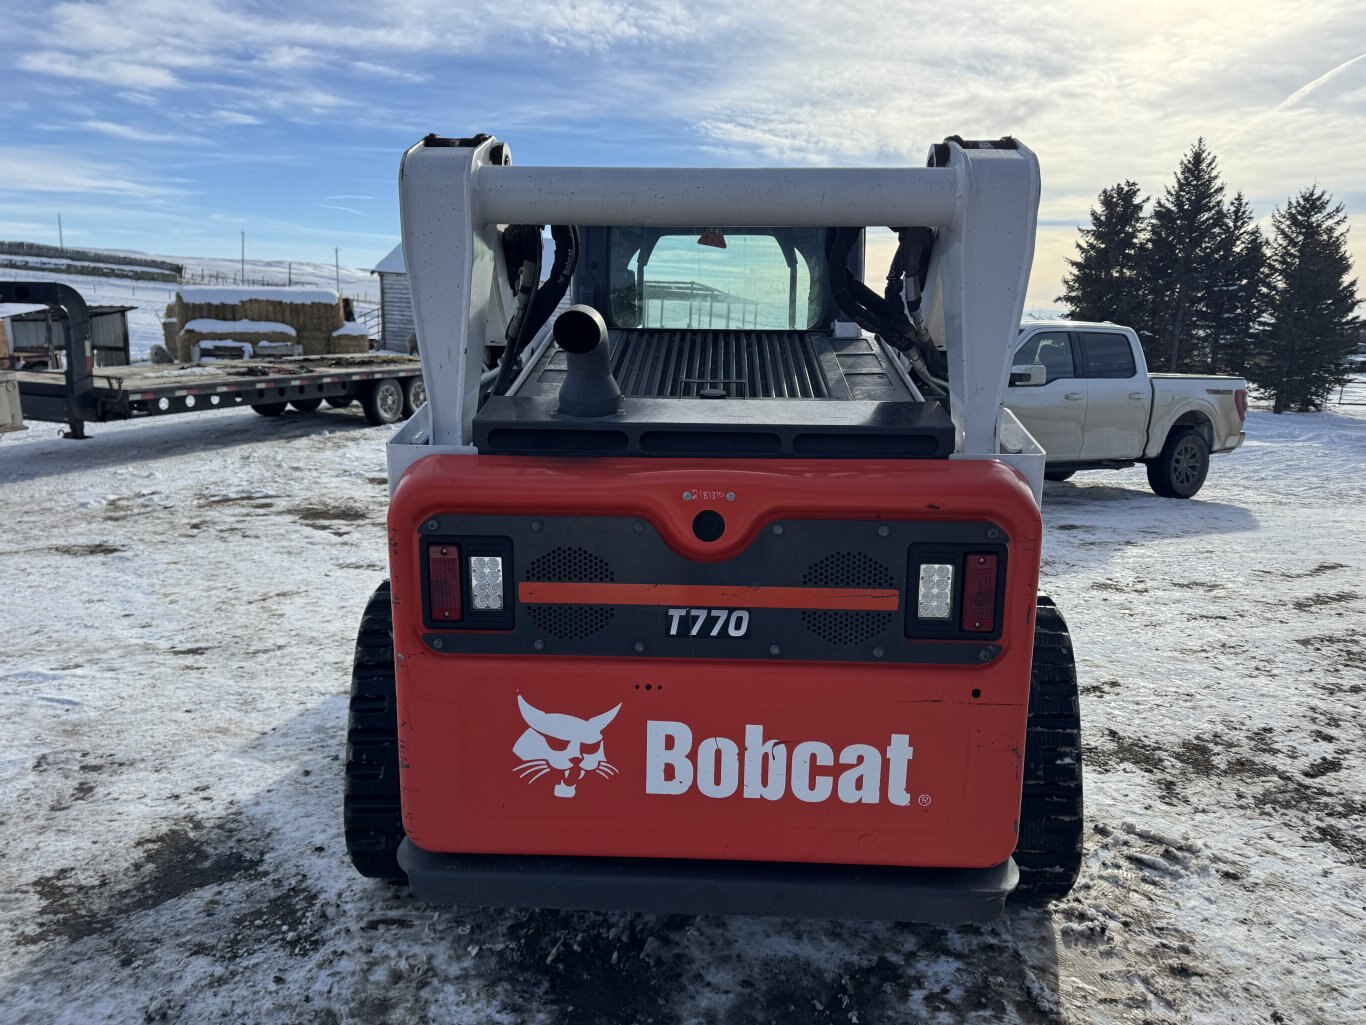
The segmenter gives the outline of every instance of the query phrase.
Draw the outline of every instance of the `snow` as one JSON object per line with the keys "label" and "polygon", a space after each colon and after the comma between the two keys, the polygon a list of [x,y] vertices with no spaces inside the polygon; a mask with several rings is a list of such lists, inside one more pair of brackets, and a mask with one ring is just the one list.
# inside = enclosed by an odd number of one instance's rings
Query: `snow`
{"label": "snow", "polygon": [[372,270],[372,273],[406,273],[402,243],[395,246]]}
{"label": "snow", "polygon": [[[1366,404],[1312,415],[1250,414],[1245,448],[1215,459],[1206,488],[1191,502],[1156,499],[1139,469],[1084,474],[1045,488],[1044,589],[1056,599],[1075,634],[1086,736],[1087,856],[1078,890],[1049,910],[1015,907],[990,927],[952,928],[842,922],[431,908],[349,869],[341,837],[341,765],[350,661],[359,611],[386,570],[384,447],[393,429],[368,427],[355,408],[269,419],[234,410],[90,427],[92,441],[66,442],[46,423],[0,441],[0,491],[5,495],[6,643],[0,650],[0,951],[0,1022],[594,1022],[1253,1023],[1358,1023],[1366,1003],[1366,803]],[[1366,403],[1360,383],[1344,399]]]}
{"label": "snow", "polygon": [[262,286],[189,286],[178,289],[180,296],[185,303],[233,304],[252,299],[305,304],[325,303],[334,304],[338,301],[338,295],[334,290],[285,287],[281,288]]}
{"label": "snow", "polygon": [[245,320],[221,320],[206,318],[191,320],[185,325],[184,330],[202,333],[210,333],[230,331],[257,332],[273,332],[296,336],[295,328],[285,323]]}
{"label": "snow", "polygon": [[0,303],[0,319],[6,319],[30,313],[45,311],[47,307],[40,304],[6,303]]}
{"label": "snow", "polygon": [[[179,286],[172,283],[83,275],[7,267],[0,267],[0,280],[29,280],[58,282],[76,288],[90,305],[134,306],[128,315],[131,354],[134,361],[146,361],[153,345],[163,345],[162,320],[166,306],[173,301]],[[369,304],[377,303],[379,298],[378,280],[364,269],[346,267],[334,268],[329,250],[329,262],[315,263],[246,260],[245,271],[248,279],[284,281],[289,277],[314,289],[333,285],[339,275],[343,294]],[[157,259],[167,260],[186,266],[187,279],[230,280],[242,270],[239,260],[157,255]]]}
{"label": "snow", "polygon": [[365,325],[358,322],[347,322],[333,332],[333,336],[364,336],[368,337],[369,331]]}

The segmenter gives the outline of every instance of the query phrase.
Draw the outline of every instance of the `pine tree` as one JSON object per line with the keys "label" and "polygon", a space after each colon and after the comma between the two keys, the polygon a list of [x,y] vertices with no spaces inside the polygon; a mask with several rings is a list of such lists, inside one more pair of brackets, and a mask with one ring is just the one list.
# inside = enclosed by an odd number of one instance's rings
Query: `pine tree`
{"label": "pine tree", "polygon": [[1154,335],[1144,339],[1150,366],[1174,371],[1196,367],[1208,362],[1206,343],[1210,329],[1209,290],[1214,251],[1223,215],[1224,186],[1218,173],[1217,160],[1200,138],[1181,161],[1173,183],[1155,203],[1149,227],[1146,260],[1151,291],[1150,315]]}
{"label": "pine tree", "polygon": [[1342,204],[1332,205],[1331,195],[1316,186],[1309,186],[1272,214],[1273,236],[1267,262],[1271,289],[1268,314],[1259,333],[1261,354],[1249,369],[1250,380],[1273,395],[1276,414],[1292,409],[1302,412],[1321,408],[1330,390],[1347,378],[1347,358],[1354,348],[1354,334],[1358,326],[1353,313],[1359,301],[1347,246],[1347,218]]}
{"label": "pine tree", "polygon": [[1265,239],[1243,194],[1239,191],[1223,211],[1212,252],[1211,273],[1207,288],[1207,335],[1205,339],[1206,363],[1201,369],[1209,373],[1244,375],[1255,352],[1254,336],[1265,307]]}
{"label": "pine tree", "polygon": [[1144,208],[1148,198],[1139,196],[1140,189],[1137,183],[1128,180],[1100,191],[1097,207],[1090,210],[1091,228],[1081,230],[1077,244],[1079,259],[1066,261],[1071,268],[1064,280],[1064,293],[1055,300],[1066,303],[1071,319],[1100,321],[1107,320],[1132,327],[1142,335],[1147,327],[1148,303],[1143,289]]}

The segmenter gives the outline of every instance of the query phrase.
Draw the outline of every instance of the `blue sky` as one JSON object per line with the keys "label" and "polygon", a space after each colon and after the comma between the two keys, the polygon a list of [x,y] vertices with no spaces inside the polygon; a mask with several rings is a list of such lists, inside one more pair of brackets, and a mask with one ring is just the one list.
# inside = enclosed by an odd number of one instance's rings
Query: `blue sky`
{"label": "blue sky", "polygon": [[485,2],[142,0],[35,4],[0,0],[0,237],[54,242],[60,211],[68,243],[179,255],[233,256],[243,229],[254,258],[330,261],[334,245],[350,266],[375,263],[397,240],[396,170],[402,149],[430,131],[451,135],[488,131],[511,143],[515,163],[633,165],[922,164],[927,146],[947,135],[1019,137],[1040,155],[1045,185],[1030,305],[1052,306],[1067,255],[1099,189],[1129,176],[1156,196],[1193,139],[1206,137],[1231,188],[1244,191],[1262,218],[1300,187],[1318,181],[1349,207],[1357,267],[1366,261],[1366,6],[1353,2],[1086,3],[961,0],[952,4],[752,0],[748,3],[588,0]]}

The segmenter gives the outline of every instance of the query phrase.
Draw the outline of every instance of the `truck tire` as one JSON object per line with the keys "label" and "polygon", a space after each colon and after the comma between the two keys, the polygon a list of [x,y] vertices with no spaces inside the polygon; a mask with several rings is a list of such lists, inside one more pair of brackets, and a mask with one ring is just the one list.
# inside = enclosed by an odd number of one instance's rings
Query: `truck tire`
{"label": "truck tire", "polygon": [[366,419],[373,425],[379,426],[396,423],[403,418],[404,404],[404,394],[401,382],[393,378],[383,378],[373,382],[372,386],[365,391],[361,400]]}
{"label": "truck tire", "polygon": [[1184,427],[1171,430],[1159,456],[1147,463],[1147,475],[1150,486],[1157,495],[1170,498],[1187,499],[1197,493],[1203,485],[1209,469],[1210,447],[1202,433],[1195,428]]}
{"label": "truck tire", "polygon": [[1070,479],[1076,471],[1072,470],[1046,470],[1044,476],[1046,481],[1061,482]]}
{"label": "truck tire", "polygon": [[363,613],[354,656],[346,750],[343,813],[345,843],[354,867],[365,877],[392,879],[405,878],[397,860],[397,848],[405,836],[401,814],[395,673],[393,651],[390,585],[386,579],[373,594]]}
{"label": "truck tire", "polygon": [[416,410],[427,401],[425,386],[422,376],[418,375],[407,380],[404,387],[405,400],[404,405],[404,419],[411,417]]}
{"label": "truck tire", "polygon": [[273,402],[271,403],[260,403],[256,404],[251,407],[254,411],[260,415],[268,417],[277,417],[282,415],[288,406],[288,402]]}
{"label": "truck tire", "polygon": [[1083,852],[1083,786],[1078,689],[1072,645],[1065,621],[1050,599],[1041,595],[1038,600],[1026,739],[1019,837],[1014,857],[1021,874],[1016,894],[1027,901],[1047,901],[1069,894],[1079,874]]}
{"label": "truck tire", "polygon": [[352,405],[355,400],[353,395],[341,395],[339,396],[330,396],[325,399],[326,404],[333,408],[344,408]]}
{"label": "truck tire", "polygon": [[320,406],[323,401],[319,398],[312,398],[310,399],[304,399],[292,400],[289,404],[297,411],[303,413],[310,413],[316,411]]}

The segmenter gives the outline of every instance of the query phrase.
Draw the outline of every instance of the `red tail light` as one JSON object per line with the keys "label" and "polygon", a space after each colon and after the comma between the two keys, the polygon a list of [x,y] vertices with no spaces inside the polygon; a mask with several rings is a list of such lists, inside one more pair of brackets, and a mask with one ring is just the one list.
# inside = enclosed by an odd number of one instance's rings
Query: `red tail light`
{"label": "red tail light", "polygon": [[1236,409],[1241,423],[1245,423],[1247,408],[1247,389],[1237,389],[1234,394]]}
{"label": "red tail light", "polygon": [[430,615],[433,621],[459,621],[462,617],[462,568],[459,545],[442,546],[433,544],[428,550],[428,578]]}
{"label": "red tail light", "polygon": [[990,553],[969,553],[965,559],[963,589],[961,627],[963,631],[991,633],[995,628],[998,556]]}

